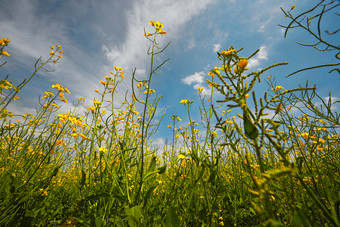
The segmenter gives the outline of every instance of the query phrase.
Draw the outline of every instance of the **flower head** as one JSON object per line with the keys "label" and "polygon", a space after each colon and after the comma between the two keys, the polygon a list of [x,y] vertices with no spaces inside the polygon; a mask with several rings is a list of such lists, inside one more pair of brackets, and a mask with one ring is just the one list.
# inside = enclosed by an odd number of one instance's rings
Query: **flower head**
{"label": "flower head", "polygon": [[9,39],[2,37],[4,38],[0,39],[0,46],[7,46],[10,41]]}
{"label": "flower head", "polygon": [[181,100],[180,103],[185,104],[186,104],[190,101],[187,99],[183,99],[185,100]]}
{"label": "flower head", "polygon": [[244,59],[240,60],[240,62],[238,64],[239,67],[244,70],[248,63],[248,60]]}
{"label": "flower head", "polygon": [[1,55],[6,55],[4,56],[10,57],[11,56],[7,51],[3,51],[2,50]]}

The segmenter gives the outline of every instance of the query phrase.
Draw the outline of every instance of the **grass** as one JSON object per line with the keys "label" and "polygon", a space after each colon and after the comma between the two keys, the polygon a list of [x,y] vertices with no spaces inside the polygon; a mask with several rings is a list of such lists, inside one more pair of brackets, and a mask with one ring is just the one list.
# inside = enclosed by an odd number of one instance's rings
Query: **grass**
{"label": "grass", "polygon": [[[153,76],[166,61],[154,66],[154,58],[169,46],[162,47],[155,38],[166,34],[161,23],[149,22],[155,29],[154,33],[144,33],[151,43],[149,55],[151,59],[149,79],[140,81],[133,75],[132,96],[117,106],[115,96],[124,77],[123,68],[117,67],[100,82],[101,86],[97,91],[98,97],[84,113],[78,113],[85,100],[79,99],[74,109],[62,114],[59,109],[62,102],[68,102],[67,96],[70,91],[62,85],[56,84],[51,86],[54,91],[46,91],[41,98],[36,113],[14,114],[7,110],[8,105],[16,100],[22,87],[28,84],[38,71],[51,64],[60,61],[63,52],[61,46],[52,46],[50,56],[46,61],[38,60],[33,74],[17,87],[6,79],[0,81],[1,95],[0,114],[1,118],[0,145],[0,222],[2,226],[203,226],[339,226],[340,185],[339,164],[339,114],[333,111],[331,98],[326,102],[317,95],[315,87],[301,87],[287,90],[277,84],[272,76],[265,79],[269,90],[260,96],[253,89],[267,71],[287,63],[277,63],[258,72],[248,72],[247,63],[257,52],[247,57],[241,57],[241,51],[232,47],[217,54],[222,64],[209,71],[211,79],[207,81],[212,90],[208,99],[199,87],[201,123],[193,121],[190,114],[192,101],[185,99],[181,101],[188,113],[189,121],[186,128],[176,126],[181,119],[175,115],[171,116],[173,124],[168,126],[172,132],[172,146],[153,148],[149,145],[150,137],[157,129],[162,118],[156,120],[155,115],[160,97],[151,88]],[[0,55],[11,56],[3,50],[9,43],[9,39],[1,39]],[[223,95],[223,100],[214,100],[215,93]],[[232,111],[241,113],[233,117]]]}

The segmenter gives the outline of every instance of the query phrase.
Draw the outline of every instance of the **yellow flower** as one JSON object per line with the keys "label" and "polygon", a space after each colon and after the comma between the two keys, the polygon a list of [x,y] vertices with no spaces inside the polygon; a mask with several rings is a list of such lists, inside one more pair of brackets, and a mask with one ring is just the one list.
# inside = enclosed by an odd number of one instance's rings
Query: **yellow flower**
{"label": "yellow flower", "polygon": [[94,105],[98,106],[102,104],[103,103],[95,99],[93,101]]}
{"label": "yellow flower", "polygon": [[71,133],[70,135],[75,138],[77,138],[78,134],[78,132],[74,133]]}
{"label": "yellow flower", "polygon": [[64,141],[63,139],[59,139],[61,140],[57,140],[55,146],[61,145]]}
{"label": "yellow flower", "polygon": [[149,37],[153,35],[149,32],[147,33],[148,34],[144,33],[144,36]]}
{"label": "yellow flower", "polygon": [[96,108],[93,106],[89,107],[88,106],[87,110],[91,110],[91,111],[93,114]]}
{"label": "yellow flower", "polygon": [[244,70],[248,63],[248,60],[244,59],[240,60],[240,62],[238,64],[238,65],[242,71]]}
{"label": "yellow flower", "polygon": [[48,54],[54,56],[55,52],[53,51],[52,51]]}
{"label": "yellow flower", "polygon": [[85,138],[86,140],[87,138],[87,137],[81,133],[80,135],[84,141]]}
{"label": "yellow flower", "polygon": [[108,152],[107,151],[106,147],[100,147],[98,150],[104,153]]}
{"label": "yellow flower", "polygon": [[284,89],[284,87],[280,86],[276,86],[274,90],[273,88],[272,90],[277,91],[281,89]]}
{"label": "yellow flower", "polygon": [[221,54],[227,56],[229,56],[232,52],[236,51],[236,49],[232,49],[230,47],[227,51],[223,50],[222,50]]}
{"label": "yellow flower", "polygon": [[167,33],[167,32],[161,29],[159,29],[158,32],[162,35],[166,35]]}
{"label": "yellow flower", "polygon": [[7,46],[10,41],[9,39],[3,37],[3,39],[0,39],[0,46]]}
{"label": "yellow flower", "polygon": [[249,98],[249,96],[251,95],[247,94],[246,93],[245,98]]}
{"label": "yellow flower", "polygon": [[179,154],[178,157],[180,159],[185,159],[187,157],[185,155],[181,154]]}
{"label": "yellow flower", "polygon": [[295,5],[292,5],[291,8],[291,10],[294,10],[295,9]]}
{"label": "yellow flower", "polygon": [[190,101],[187,99],[183,99],[185,100],[181,100],[180,103],[185,104],[186,104]]}
{"label": "yellow flower", "polygon": [[155,90],[151,89],[150,88],[148,93],[147,89],[144,93],[145,94],[150,93],[148,94],[151,94],[155,92]]}
{"label": "yellow flower", "polygon": [[2,51],[2,53],[0,54],[7,56],[8,57],[12,56],[6,51]]}
{"label": "yellow flower", "polygon": [[57,91],[63,92],[64,91],[69,93],[70,95],[70,91],[65,87],[59,84],[54,84],[53,86],[52,84],[52,88],[56,88],[59,90]]}
{"label": "yellow flower", "polygon": [[114,66],[114,68],[117,72],[118,71],[123,69],[120,67]]}
{"label": "yellow flower", "polygon": [[309,135],[307,132],[305,132],[301,134],[302,137],[306,139],[310,136]]}
{"label": "yellow flower", "polygon": [[59,97],[59,99],[65,99],[64,94],[63,92],[60,92]]}

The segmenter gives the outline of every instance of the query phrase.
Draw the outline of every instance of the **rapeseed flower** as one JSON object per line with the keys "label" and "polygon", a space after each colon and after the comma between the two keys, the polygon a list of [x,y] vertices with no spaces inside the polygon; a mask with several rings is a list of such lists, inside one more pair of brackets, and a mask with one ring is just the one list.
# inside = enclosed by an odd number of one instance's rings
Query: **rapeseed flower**
{"label": "rapeseed flower", "polygon": [[2,50],[1,55],[6,55],[4,56],[10,57],[11,56],[7,51],[3,51]]}
{"label": "rapeseed flower", "polygon": [[248,63],[248,60],[244,59],[240,60],[240,62],[238,64],[238,65],[242,71],[244,70]]}
{"label": "rapeseed flower", "polygon": [[280,86],[276,86],[276,87],[271,89],[274,91],[277,91],[281,89],[284,89],[284,87]]}
{"label": "rapeseed flower", "polygon": [[78,132],[74,132],[76,133],[70,133],[71,136],[75,138],[77,138],[78,134]]}
{"label": "rapeseed flower", "polygon": [[91,106],[87,108],[87,110],[91,110],[91,111],[93,114],[96,108],[93,106]]}
{"label": "rapeseed flower", "polygon": [[80,136],[81,136],[83,140],[88,138],[83,134],[81,132]]}
{"label": "rapeseed flower", "polygon": [[229,56],[232,52],[236,51],[236,49],[230,48],[226,51],[224,50],[221,51],[221,54],[225,56]]}
{"label": "rapeseed flower", "polygon": [[103,103],[99,101],[95,99],[94,98],[93,102],[95,106],[98,106],[102,104]]}
{"label": "rapeseed flower", "polygon": [[181,100],[180,103],[185,104],[186,104],[190,101],[187,99],[183,99],[185,100]]}
{"label": "rapeseed flower", "polygon": [[156,22],[152,20],[148,23],[154,27],[155,27],[156,31],[160,34],[162,35],[166,35],[167,33],[167,32],[161,29],[165,26],[163,24],[158,21],[156,21]]}
{"label": "rapeseed flower", "polygon": [[178,157],[180,159],[185,159],[187,157],[185,155],[181,154],[179,154]]}
{"label": "rapeseed flower", "polygon": [[100,147],[98,150],[104,153],[108,152],[107,151],[106,147]]}
{"label": "rapeseed flower", "polygon": [[2,37],[4,38],[0,39],[0,46],[7,46],[10,41],[9,39]]}

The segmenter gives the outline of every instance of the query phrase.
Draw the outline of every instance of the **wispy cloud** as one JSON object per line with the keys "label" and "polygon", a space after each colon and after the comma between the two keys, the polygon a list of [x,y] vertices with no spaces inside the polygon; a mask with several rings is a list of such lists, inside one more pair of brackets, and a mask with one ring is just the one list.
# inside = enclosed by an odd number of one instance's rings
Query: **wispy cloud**
{"label": "wispy cloud", "polygon": [[199,87],[202,88],[203,88],[202,94],[205,95],[210,95],[211,91],[212,90],[208,87],[204,85],[206,85],[205,80],[205,75],[207,74],[202,71],[199,72],[195,72],[194,74],[188,76],[183,79],[182,80],[183,83],[187,85],[193,85],[194,90],[196,90],[196,92]]}
{"label": "wispy cloud", "polygon": [[268,53],[267,46],[264,45],[259,48],[260,50],[254,57],[249,60],[249,62],[248,67],[250,68],[254,68],[259,66],[262,62],[263,61],[268,59]]}
{"label": "wispy cloud", "polygon": [[214,45],[213,52],[217,53],[215,52],[218,52],[221,48],[221,44],[217,43],[219,44],[214,44],[213,47]]}
{"label": "wispy cloud", "polygon": [[204,80],[204,72],[202,71],[200,72],[196,72],[193,74],[188,76],[181,80],[185,83],[185,84],[190,85],[194,83],[195,85],[198,84],[202,84]]}
{"label": "wispy cloud", "polygon": [[17,0],[3,3],[2,8],[7,10],[0,10],[0,26],[4,34],[11,39],[11,53],[14,59],[18,60],[18,65],[31,69],[36,59],[42,55],[48,56],[50,45],[61,44],[64,50],[63,58],[60,64],[51,67],[56,71],[44,78],[54,83],[58,82],[68,87],[75,97],[84,97],[91,100],[95,95],[93,90],[100,86],[99,81],[112,70],[114,65],[123,67],[126,73],[126,79],[122,85],[122,89],[130,88],[130,81],[129,74],[133,68],[137,67],[137,75],[145,77],[146,67],[148,60],[147,49],[149,44],[143,35],[145,26],[147,30],[152,29],[147,23],[151,20],[158,20],[163,23],[169,35],[164,37],[163,43],[171,39],[176,39],[187,22],[194,16],[204,11],[207,6],[214,1],[210,0],[188,1],[184,2],[179,0],[170,1],[164,0],[150,0],[119,3],[105,0],[95,6],[91,0],[86,0],[81,3],[70,2],[54,3],[35,0]]}
{"label": "wispy cloud", "polygon": [[[194,16],[202,12],[208,5],[212,3],[212,0],[187,1],[175,0],[171,1],[163,0],[148,0],[136,2],[127,13],[127,25],[126,38],[124,42],[113,46],[111,48],[107,46],[103,46],[103,48],[109,61],[113,62],[123,67],[127,67],[134,63],[133,67],[144,68],[147,61],[146,51],[148,46],[147,40],[143,36],[143,28],[146,28],[147,31],[152,30],[148,24],[149,20],[158,20],[165,25],[164,29],[170,34],[164,37],[164,41],[177,38],[186,23]],[[177,16],[181,14],[181,18]]]}

